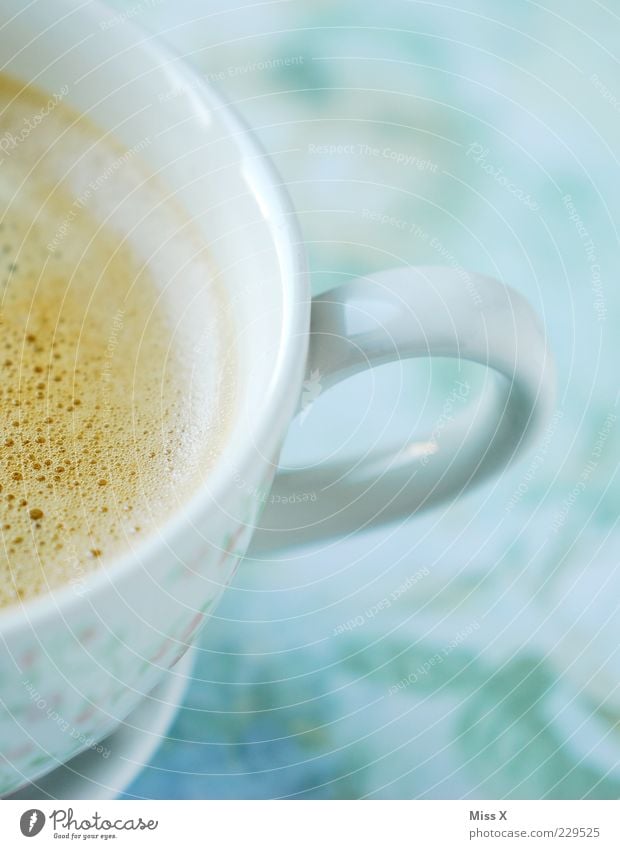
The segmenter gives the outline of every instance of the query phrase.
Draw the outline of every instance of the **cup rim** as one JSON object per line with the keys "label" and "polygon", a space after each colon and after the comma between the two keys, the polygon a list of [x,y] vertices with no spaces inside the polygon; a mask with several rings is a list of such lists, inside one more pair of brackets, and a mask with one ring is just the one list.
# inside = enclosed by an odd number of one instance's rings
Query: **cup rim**
{"label": "cup rim", "polygon": [[[149,33],[130,21],[123,21],[121,27],[136,34],[136,49],[144,50],[174,77],[176,89],[190,92],[192,105],[199,116],[202,110],[217,111],[218,118],[231,131],[243,160],[253,169],[252,193],[260,196],[261,209],[269,206],[269,217],[276,225],[269,228],[280,259],[280,269],[286,277],[283,292],[279,350],[271,377],[263,395],[263,403],[256,417],[254,430],[238,453],[233,468],[244,469],[256,456],[256,446],[272,441],[275,420],[281,418],[283,409],[294,413],[296,398],[290,390],[296,383],[300,361],[305,362],[307,344],[300,344],[300,340],[308,337],[310,318],[310,292],[305,251],[300,226],[291,200],[278,171],[256,136],[234,105],[156,34]],[[99,591],[115,584],[122,575],[146,562],[158,549],[165,548],[183,526],[198,524],[206,501],[217,503],[230,486],[231,463],[223,464],[227,449],[226,444],[216,464],[204,482],[184,504],[175,509],[162,525],[133,549],[112,559],[105,567],[100,567],[84,578],[79,595],[69,582],[26,600],[0,609],[0,635],[38,623],[47,616],[57,614],[79,604],[84,604]],[[104,17],[112,17],[115,11],[101,0],[91,0],[86,11]],[[283,435],[291,420],[288,415],[281,426]],[[269,188],[261,194],[261,187]]]}

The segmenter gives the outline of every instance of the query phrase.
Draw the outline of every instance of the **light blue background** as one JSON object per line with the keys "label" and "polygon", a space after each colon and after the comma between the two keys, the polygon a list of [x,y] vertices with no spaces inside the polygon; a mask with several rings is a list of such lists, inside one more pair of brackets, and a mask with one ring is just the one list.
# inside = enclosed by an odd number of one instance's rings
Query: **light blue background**
{"label": "light blue background", "polygon": [[[120,4],[140,24],[160,33],[205,73],[222,77],[220,85],[254,126],[289,187],[309,246],[313,287],[317,293],[351,276],[394,265],[441,262],[436,238],[451,262],[499,277],[527,295],[543,318],[560,370],[558,416],[538,455],[512,467],[495,483],[400,526],[258,566],[246,562],[204,636],[187,700],[153,762],[132,785],[128,794],[155,798],[382,797],[617,798],[620,790],[620,716],[618,479],[618,264],[620,93],[617,53],[620,17],[597,3],[459,1],[454,3],[299,0],[254,4],[154,0]],[[318,401],[303,425],[295,424],[286,457],[309,458],[334,447],[352,453],[379,441],[404,439],[414,415],[433,421],[454,375],[437,366],[407,365],[357,380]],[[422,570],[429,573],[374,617],[366,612]],[[374,211],[422,227],[429,239],[371,220]],[[388,149],[433,163],[426,169],[396,163],[382,152]],[[534,211],[492,176],[497,170],[536,202]],[[393,696],[389,690],[437,655],[442,659]],[[588,237],[579,234],[562,197],[570,193]],[[315,145],[355,145],[356,153],[320,154]],[[601,282],[596,292],[587,239],[591,237]],[[338,634],[338,626],[358,616],[364,623]],[[472,144],[487,150],[481,162],[466,153]],[[567,509],[563,502],[577,486],[579,492]],[[582,479],[594,453],[596,467]],[[360,144],[380,151],[362,154]]]}

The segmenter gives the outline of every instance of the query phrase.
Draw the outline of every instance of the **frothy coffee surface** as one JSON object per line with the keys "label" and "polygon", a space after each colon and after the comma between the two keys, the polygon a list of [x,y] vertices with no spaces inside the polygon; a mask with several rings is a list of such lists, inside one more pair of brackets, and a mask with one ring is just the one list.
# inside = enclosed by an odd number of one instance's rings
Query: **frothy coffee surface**
{"label": "frothy coffee surface", "polygon": [[[155,530],[190,493],[221,450],[233,401],[233,363],[227,340],[227,316],[223,296],[217,291],[201,240],[141,163],[139,150],[126,151],[60,102],[49,108],[49,97],[0,77],[0,458],[0,608],[68,581],[79,580]],[[220,364],[211,374],[196,359],[186,324],[208,300],[209,310],[202,318],[201,358],[207,346],[211,362]],[[45,116],[29,134],[22,133],[25,121],[39,114]],[[196,302],[183,305],[186,290],[196,292]]]}

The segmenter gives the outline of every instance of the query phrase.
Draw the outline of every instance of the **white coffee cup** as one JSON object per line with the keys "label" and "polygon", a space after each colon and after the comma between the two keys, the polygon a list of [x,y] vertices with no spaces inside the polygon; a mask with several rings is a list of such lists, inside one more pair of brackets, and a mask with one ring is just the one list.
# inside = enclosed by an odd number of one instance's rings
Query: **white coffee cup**
{"label": "white coffee cup", "polygon": [[[148,138],[140,153],[201,230],[232,303],[238,359],[239,400],[230,436],[220,459],[189,503],[178,509],[158,533],[83,580],[0,612],[0,794],[5,794],[53,769],[113,730],[186,650],[231,578],[254,533],[253,552],[352,532],[375,523],[406,517],[425,506],[459,494],[466,486],[502,469],[535,436],[553,406],[555,377],[543,334],[530,307],[519,294],[488,278],[473,274],[465,287],[461,273],[441,268],[396,269],[351,282],[311,301],[303,246],[293,210],[277,176],[248,129],[202,79],[124,17],[95,2],[4,0],[0,44],[6,72],[63,97],[131,148]],[[405,357],[448,356],[482,363],[499,374],[489,395],[435,436],[357,465],[354,472],[333,464],[275,475],[281,445],[298,406],[305,375],[319,374],[323,390],[361,370]],[[208,356],[208,347],[197,332],[195,357]],[[180,282],[178,298],[188,297]]]}

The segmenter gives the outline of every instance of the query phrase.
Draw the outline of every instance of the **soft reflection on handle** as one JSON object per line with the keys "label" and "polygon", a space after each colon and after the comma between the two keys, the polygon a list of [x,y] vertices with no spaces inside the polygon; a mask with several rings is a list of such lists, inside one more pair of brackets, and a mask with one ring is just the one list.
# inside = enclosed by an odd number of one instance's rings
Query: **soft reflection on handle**
{"label": "soft reflection on handle", "polygon": [[[468,405],[463,415],[448,423],[439,440],[431,436],[391,451],[378,452],[361,463],[324,463],[310,469],[278,472],[248,556],[262,556],[272,550],[344,536],[374,525],[402,519],[422,509],[459,495],[465,488],[500,470],[531,442],[554,407],[555,369],[534,311],[521,295],[492,279],[471,273],[465,283],[461,273],[437,266],[392,270],[348,283],[314,299],[307,375],[319,374],[323,389],[367,368],[403,359],[436,356],[473,361],[487,366],[496,373],[476,403]],[[313,492],[317,498],[294,509],[283,506],[298,492]]]}

